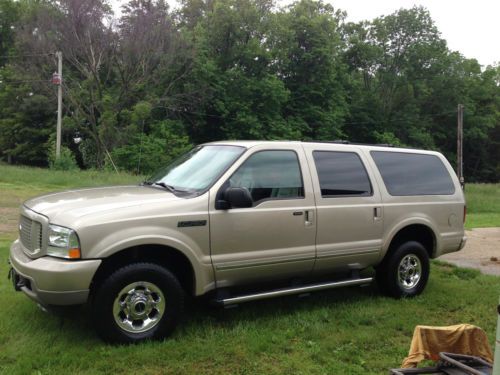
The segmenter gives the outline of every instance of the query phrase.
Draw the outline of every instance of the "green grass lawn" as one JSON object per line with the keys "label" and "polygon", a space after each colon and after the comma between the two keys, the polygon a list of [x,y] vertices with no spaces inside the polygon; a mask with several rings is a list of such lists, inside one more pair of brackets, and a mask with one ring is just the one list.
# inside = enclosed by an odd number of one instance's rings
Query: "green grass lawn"
{"label": "green grass lawn", "polygon": [[466,228],[469,229],[477,227],[500,227],[500,184],[467,184],[465,187],[466,200],[467,204],[467,211]]}
{"label": "green grass lawn", "polygon": [[[229,310],[211,308],[202,300],[195,300],[189,304],[184,322],[169,340],[129,346],[112,346],[102,343],[94,333],[83,309],[70,310],[63,317],[41,312],[34,303],[20,293],[15,293],[6,278],[7,272],[8,247],[17,234],[18,205],[26,198],[46,192],[74,187],[121,183],[137,183],[142,177],[94,172],[50,172],[41,169],[0,166],[0,374],[110,374],[119,373],[164,374],[386,374],[389,367],[398,367],[408,351],[414,326],[418,324],[445,325],[468,323],[483,327],[493,344],[496,322],[496,308],[500,291],[500,277],[482,275],[476,271],[457,268],[438,262],[432,264],[431,278],[425,293],[415,299],[398,301],[382,296],[374,285],[366,288],[350,288],[313,294],[307,298],[290,297],[251,303]],[[468,226],[486,225],[500,226],[498,211],[499,185],[468,185],[466,189],[469,211]]]}

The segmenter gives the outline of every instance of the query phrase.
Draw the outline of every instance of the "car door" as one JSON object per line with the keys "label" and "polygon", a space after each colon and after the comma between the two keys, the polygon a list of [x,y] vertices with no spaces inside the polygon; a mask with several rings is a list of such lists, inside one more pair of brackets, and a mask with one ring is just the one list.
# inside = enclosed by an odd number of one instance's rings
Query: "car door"
{"label": "car door", "polygon": [[320,144],[303,144],[310,165],[316,199],[317,211],[317,260],[315,265],[314,272],[329,272],[336,269],[364,268],[373,264],[378,260],[382,245],[383,215],[380,194],[376,181],[368,165],[365,154],[358,148],[353,146]]}
{"label": "car door", "polygon": [[[304,152],[299,144],[286,145],[274,144],[271,150],[268,146],[257,146],[250,149],[216,186],[211,189],[209,211],[211,256],[218,287],[304,275],[311,272],[315,258],[315,244],[316,228],[314,194]],[[253,202],[252,207],[244,208],[216,209],[216,201],[224,198],[224,191],[229,187],[241,187],[249,189]]]}

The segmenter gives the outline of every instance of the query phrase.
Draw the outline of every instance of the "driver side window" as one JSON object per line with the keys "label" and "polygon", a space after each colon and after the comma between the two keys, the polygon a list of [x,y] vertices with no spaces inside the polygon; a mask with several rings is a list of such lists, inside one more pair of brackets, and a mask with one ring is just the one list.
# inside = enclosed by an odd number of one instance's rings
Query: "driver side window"
{"label": "driver side window", "polygon": [[298,159],[295,151],[285,150],[258,151],[245,161],[229,180],[229,187],[243,187],[248,189],[252,197],[254,204],[264,200],[273,199],[289,199],[304,198],[304,193],[303,182]]}

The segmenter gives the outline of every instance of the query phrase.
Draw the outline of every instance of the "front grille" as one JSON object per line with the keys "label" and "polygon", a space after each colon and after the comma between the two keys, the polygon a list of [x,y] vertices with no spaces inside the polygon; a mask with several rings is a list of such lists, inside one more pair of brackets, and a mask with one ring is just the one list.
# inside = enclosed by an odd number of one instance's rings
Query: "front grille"
{"label": "front grille", "polygon": [[19,225],[19,230],[21,242],[28,251],[33,254],[37,252],[41,249],[42,243],[42,227],[40,223],[29,218],[25,216],[21,215]]}

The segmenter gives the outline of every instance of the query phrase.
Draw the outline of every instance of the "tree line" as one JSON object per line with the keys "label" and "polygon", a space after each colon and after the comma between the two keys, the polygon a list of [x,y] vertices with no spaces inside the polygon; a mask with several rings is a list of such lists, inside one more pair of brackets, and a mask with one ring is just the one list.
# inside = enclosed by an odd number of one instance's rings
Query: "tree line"
{"label": "tree line", "polygon": [[170,9],[165,0],[132,0],[125,4],[120,15],[114,15],[108,2],[101,0],[0,0],[0,157],[11,163],[45,166],[58,164],[54,159],[56,108],[56,87],[50,84],[50,77],[56,69],[55,51],[63,51],[63,167],[77,165],[82,168],[116,168],[143,174],[152,172],[195,144],[224,139],[348,140],[352,142],[384,143],[442,151],[454,165],[456,154],[457,103],[464,104],[464,173],[467,181],[498,181],[500,177],[500,65],[481,67],[478,62],[449,49],[427,10],[421,7],[397,10],[393,14],[358,23],[347,22],[345,12],[319,0],[300,0],[286,7],[279,6],[271,0],[183,0],[177,9]]}

